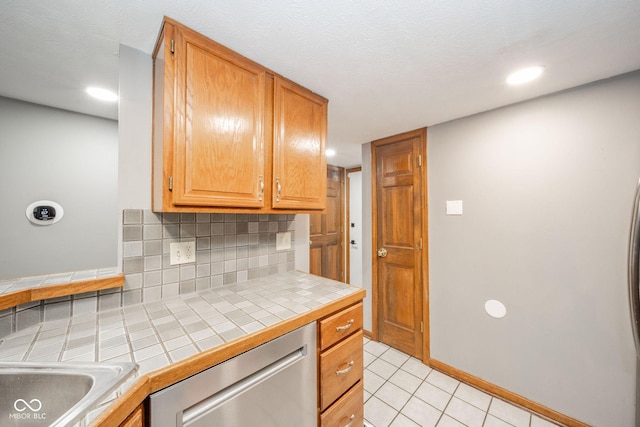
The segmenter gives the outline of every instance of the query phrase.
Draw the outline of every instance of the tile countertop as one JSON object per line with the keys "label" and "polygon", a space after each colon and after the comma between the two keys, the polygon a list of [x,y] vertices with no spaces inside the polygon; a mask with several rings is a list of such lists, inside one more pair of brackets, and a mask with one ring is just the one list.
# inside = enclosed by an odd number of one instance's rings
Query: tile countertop
{"label": "tile countertop", "polygon": [[59,362],[136,362],[139,366],[136,376],[123,385],[119,391],[89,413],[85,421],[90,422],[109,406],[111,402],[144,375],[169,366],[202,352],[216,348],[226,343],[289,320],[363,290],[339,282],[303,273],[291,271],[231,285],[169,298],[154,302],[138,304],[62,320],[44,322],[0,339],[0,361]]}

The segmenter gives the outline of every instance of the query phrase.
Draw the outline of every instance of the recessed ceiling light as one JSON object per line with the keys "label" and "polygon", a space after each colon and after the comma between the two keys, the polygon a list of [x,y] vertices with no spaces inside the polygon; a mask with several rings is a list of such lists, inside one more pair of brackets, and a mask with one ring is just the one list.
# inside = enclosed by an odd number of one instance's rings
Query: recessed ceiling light
{"label": "recessed ceiling light", "polygon": [[118,98],[117,94],[109,90],[97,87],[88,87],[86,90],[87,93],[93,97],[103,101],[112,102],[117,102]]}
{"label": "recessed ceiling light", "polygon": [[534,66],[519,70],[509,75],[506,80],[507,84],[512,85],[518,85],[529,82],[541,76],[545,68],[541,66]]}
{"label": "recessed ceiling light", "polygon": [[336,151],[333,149],[330,148],[326,149],[325,153],[327,157],[332,157],[336,155]]}

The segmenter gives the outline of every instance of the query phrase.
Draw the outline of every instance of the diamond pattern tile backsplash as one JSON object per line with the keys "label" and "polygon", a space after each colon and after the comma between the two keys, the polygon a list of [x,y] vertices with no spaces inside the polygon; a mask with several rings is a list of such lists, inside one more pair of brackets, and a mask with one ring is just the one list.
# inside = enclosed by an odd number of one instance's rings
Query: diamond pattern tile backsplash
{"label": "diamond pattern tile backsplash", "polygon": [[[295,260],[293,248],[276,252],[276,233],[290,231],[293,243],[295,236],[294,224],[295,214],[231,214],[155,213],[149,210],[124,210],[123,215],[123,271],[125,275],[125,287],[34,302],[0,311],[0,338],[45,320],[54,320],[145,302],[155,301],[161,298],[227,285],[294,269]],[[170,243],[194,240],[196,248],[196,263],[170,266],[169,255]]]}

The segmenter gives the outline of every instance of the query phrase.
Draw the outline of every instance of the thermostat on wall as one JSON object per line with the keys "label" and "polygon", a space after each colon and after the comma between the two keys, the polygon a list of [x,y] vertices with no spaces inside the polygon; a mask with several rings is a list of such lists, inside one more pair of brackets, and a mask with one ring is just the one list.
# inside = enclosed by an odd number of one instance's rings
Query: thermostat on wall
{"label": "thermostat on wall", "polygon": [[64,213],[62,206],[55,202],[47,200],[42,200],[33,203],[28,206],[25,213],[28,219],[33,223],[39,225],[51,225],[61,220]]}

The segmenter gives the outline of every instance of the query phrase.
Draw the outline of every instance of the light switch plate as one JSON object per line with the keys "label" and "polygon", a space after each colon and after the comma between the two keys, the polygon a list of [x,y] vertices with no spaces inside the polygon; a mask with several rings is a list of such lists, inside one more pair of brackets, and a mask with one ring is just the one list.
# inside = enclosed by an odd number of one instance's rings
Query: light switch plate
{"label": "light switch plate", "polygon": [[184,242],[170,243],[170,265],[175,265],[189,263],[194,263],[196,259],[195,241]]}
{"label": "light switch plate", "polygon": [[287,250],[291,248],[291,233],[289,232],[282,232],[276,234],[276,250],[278,251],[283,250]]}
{"label": "light switch plate", "polygon": [[446,201],[446,214],[449,215],[462,215],[463,213],[463,201],[461,200],[450,200]]}

